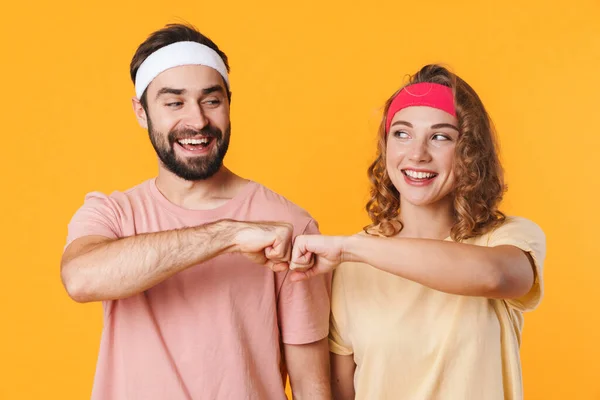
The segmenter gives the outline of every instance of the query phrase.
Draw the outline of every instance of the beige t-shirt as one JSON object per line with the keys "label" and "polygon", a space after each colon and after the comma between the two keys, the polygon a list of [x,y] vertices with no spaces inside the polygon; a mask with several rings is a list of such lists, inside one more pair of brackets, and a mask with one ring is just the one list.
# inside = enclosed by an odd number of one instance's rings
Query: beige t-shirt
{"label": "beige t-shirt", "polygon": [[516,300],[503,300],[447,294],[360,263],[344,263],[334,273],[329,341],[331,352],[342,355],[353,354],[356,365],[354,380],[356,399],[447,400],[514,400],[523,398],[519,351],[524,311],[533,310],[540,302],[543,290],[542,267],[545,256],[545,235],[536,224],[523,218],[509,217],[504,224],[488,234],[465,241],[470,244],[485,246],[513,245],[529,253],[535,262],[536,276],[534,285],[528,294]]}

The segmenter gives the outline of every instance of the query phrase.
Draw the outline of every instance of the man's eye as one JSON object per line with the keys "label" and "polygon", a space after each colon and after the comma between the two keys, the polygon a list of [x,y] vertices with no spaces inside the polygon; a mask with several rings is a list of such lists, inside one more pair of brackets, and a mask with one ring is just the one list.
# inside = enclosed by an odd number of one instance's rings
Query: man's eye
{"label": "man's eye", "polygon": [[169,102],[171,103],[166,103],[166,106],[171,107],[177,107],[182,105],[184,103],[180,102]]}
{"label": "man's eye", "polygon": [[212,100],[207,100],[203,102],[205,104],[209,106],[218,106],[221,102],[220,100],[216,99],[210,99]]}

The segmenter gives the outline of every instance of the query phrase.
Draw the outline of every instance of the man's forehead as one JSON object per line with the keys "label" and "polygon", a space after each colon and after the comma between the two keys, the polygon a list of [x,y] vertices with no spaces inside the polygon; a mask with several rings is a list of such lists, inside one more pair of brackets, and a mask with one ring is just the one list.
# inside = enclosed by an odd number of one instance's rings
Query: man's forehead
{"label": "man's forehead", "polygon": [[184,65],[170,68],[160,73],[151,83],[148,88],[148,91],[156,92],[163,87],[167,87],[177,89],[183,89],[187,92],[200,92],[208,87],[221,86],[225,92],[225,83],[220,73],[213,68],[201,65]]}

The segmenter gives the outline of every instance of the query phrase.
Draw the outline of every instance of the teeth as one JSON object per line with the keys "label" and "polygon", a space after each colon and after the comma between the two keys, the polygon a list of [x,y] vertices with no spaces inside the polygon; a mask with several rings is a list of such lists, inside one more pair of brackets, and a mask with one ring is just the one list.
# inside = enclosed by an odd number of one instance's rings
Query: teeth
{"label": "teeth", "polygon": [[404,171],[406,175],[412,178],[419,179],[428,179],[433,177],[437,174],[433,173],[423,172],[419,172],[411,170],[406,170]]}
{"label": "teeth", "polygon": [[203,138],[199,139],[184,139],[177,141],[181,144],[191,145],[206,144],[209,142],[209,138]]}

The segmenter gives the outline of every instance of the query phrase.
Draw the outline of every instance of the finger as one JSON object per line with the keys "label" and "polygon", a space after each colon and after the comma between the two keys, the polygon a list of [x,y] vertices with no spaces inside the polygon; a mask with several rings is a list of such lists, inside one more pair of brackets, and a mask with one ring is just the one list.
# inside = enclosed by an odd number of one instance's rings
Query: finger
{"label": "finger", "polygon": [[303,234],[295,238],[292,250],[291,259],[292,262],[298,264],[305,263],[309,260],[306,260],[305,256],[307,252],[306,245],[306,238]]}
{"label": "finger", "polygon": [[283,256],[286,261],[290,261],[291,259],[294,240],[293,239],[293,227],[290,225],[286,231],[286,234],[282,243],[284,252]]}
{"label": "finger", "polygon": [[264,253],[267,258],[272,260],[276,259],[275,251],[273,247],[271,246],[265,247],[264,252]]}
{"label": "finger", "polygon": [[279,261],[289,261],[290,258],[289,253],[290,241],[286,240],[281,240],[280,238],[276,237],[272,245],[265,248],[265,254],[269,259]]}
{"label": "finger", "polygon": [[307,250],[307,242],[309,237],[302,235],[296,238],[292,251],[291,261],[290,265],[290,269],[302,271],[306,271],[312,267],[314,263],[314,256],[312,252]]}
{"label": "finger", "polygon": [[290,274],[289,278],[290,278],[292,282],[298,282],[302,281],[307,280],[317,275],[318,275],[318,271],[314,268],[312,268],[306,271],[302,271],[294,270],[290,272]]}
{"label": "finger", "polygon": [[305,271],[313,267],[314,263],[314,254],[311,252],[307,252],[302,255],[297,257],[290,262],[290,269],[292,270]]}
{"label": "finger", "polygon": [[289,269],[289,267],[288,263],[284,262],[275,262],[271,260],[267,260],[265,263],[265,267],[266,266],[274,272],[281,272],[285,271]]}
{"label": "finger", "polygon": [[285,259],[283,252],[277,247],[269,247],[265,248],[264,254],[266,258],[275,262],[285,262],[290,261]]}
{"label": "finger", "polygon": [[327,273],[330,271],[326,268],[323,268],[318,265],[316,265],[311,268],[305,271],[295,270],[290,271],[290,279],[295,282],[297,281],[301,281],[309,279],[318,275]]}
{"label": "finger", "polygon": [[290,240],[288,240],[284,243],[282,245],[282,259],[289,262],[290,260],[291,262],[292,244],[291,238]]}
{"label": "finger", "polygon": [[276,272],[281,272],[289,270],[289,264],[286,262],[279,262],[274,265],[273,271]]}
{"label": "finger", "polygon": [[303,281],[308,279],[308,275],[303,271],[294,270],[289,272],[289,279],[293,282],[298,282]]}

